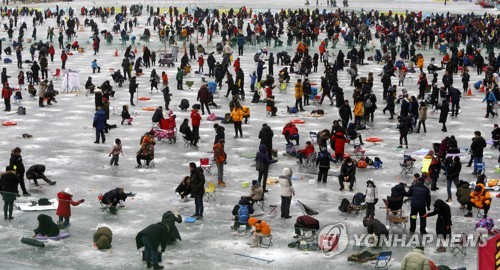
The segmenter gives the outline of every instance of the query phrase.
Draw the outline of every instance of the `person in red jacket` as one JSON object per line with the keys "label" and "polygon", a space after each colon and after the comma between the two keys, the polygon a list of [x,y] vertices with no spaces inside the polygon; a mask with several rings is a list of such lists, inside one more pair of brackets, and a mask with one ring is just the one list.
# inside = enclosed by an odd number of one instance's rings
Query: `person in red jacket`
{"label": "person in red jacket", "polygon": [[193,137],[196,138],[193,142],[193,145],[196,146],[198,142],[199,136],[199,128],[201,119],[201,115],[199,113],[198,109],[194,109],[194,107],[191,112],[192,131]]}
{"label": "person in red jacket", "polygon": [[236,73],[237,73],[240,67],[240,58],[237,58],[233,64],[233,65],[235,72]]}
{"label": "person in red jacket", "polygon": [[283,130],[282,134],[284,135],[287,142],[287,144],[292,144],[291,141],[292,140],[296,140],[296,145],[299,145],[299,136],[297,127],[292,123],[290,122],[291,123],[287,123],[283,129]]}
{"label": "person in red jacket", "polygon": [[203,55],[199,55],[197,62],[198,62],[199,68],[198,72],[201,74],[203,73],[203,69],[204,61]]}
{"label": "person in red jacket", "polygon": [[331,137],[332,145],[334,146],[333,150],[335,151],[335,157],[337,161],[342,161],[343,159],[345,147],[346,141],[347,143],[344,133],[338,131]]}
{"label": "person in red jacket", "polygon": [[[70,224],[71,209],[70,207],[71,205],[76,206],[84,202],[84,198],[78,201],[73,201],[72,196],[73,198],[73,195],[70,189],[66,188],[65,190],[58,193],[57,196],[59,202],[58,203],[58,207],[56,213],[57,216],[59,216],[59,220],[58,224],[62,227],[62,225],[65,226],[69,226]],[[64,219],[64,224],[63,222]]]}
{"label": "person in red jacket", "polygon": [[303,149],[299,149],[297,152],[297,158],[299,158],[299,163],[302,164],[303,162],[303,158],[308,158],[310,154],[314,153],[315,152],[314,145],[309,141],[306,142],[306,147]]}
{"label": "person in red jacket", "polygon": [[62,67],[60,68],[65,69],[65,67],[66,61],[68,57],[64,50],[62,50],[61,58],[62,62]]}
{"label": "person in red jacket", "polygon": [[48,53],[50,56],[51,62],[54,62],[55,48],[54,49],[53,45],[50,45],[48,49]]}
{"label": "person in red jacket", "polygon": [[2,91],[2,97],[4,100],[5,106],[5,110],[3,111],[10,111],[11,109],[10,99],[12,95],[12,91],[7,82],[5,82]]}

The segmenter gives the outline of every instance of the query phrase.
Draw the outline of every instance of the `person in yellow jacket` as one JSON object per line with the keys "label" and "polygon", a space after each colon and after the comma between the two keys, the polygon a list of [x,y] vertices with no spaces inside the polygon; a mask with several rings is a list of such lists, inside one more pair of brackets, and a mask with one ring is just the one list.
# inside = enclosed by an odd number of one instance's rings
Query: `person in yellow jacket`
{"label": "person in yellow jacket", "polygon": [[250,119],[250,108],[247,106],[243,106],[242,109],[243,113],[243,117],[245,121],[245,124],[249,123],[248,122],[249,117]]}
{"label": "person in yellow jacket", "polygon": [[298,79],[296,84],[295,85],[295,96],[296,100],[295,105],[296,109],[301,111],[305,111],[303,108],[302,98],[303,94],[303,88],[301,79]]}
{"label": "person in yellow jacket", "polygon": [[470,200],[467,206],[468,213],[464,216],[467,217],[471,217],[473,216],[471,211],[473,207],[484,210],[484,218],[487,218],[487,214],[490,208],[491,204],[491,197],[490,192],[485,189],[484,184],[477,184],[474,190],[470,194]]}
{"label": "person in yellow jacket", "polygon": [[241,105],[239,105],[234,107],[231,113],[231,117],[233,121],[234,125],[235,133],[235,137],[233,138],[238,138],[238,131],[240,134],[240,138],[242,138],[243,137],[242,132],[242,120],[244,116],[244,113],[242,109]]}
{"label": "person in yellow jacket", "polygon": [[354,112],[355,120],[354,122],[356,126],[360,126],[361,124],[361,119],[363,118],[364,114],[364,104],[362,98],[357,98],[355,102],[354,108]]}
{"label": "person in yellow jacket", "polygon": [[417,57],[417,63],[416,63],[418,68],[419,68],[421,73],[423,72],[424,60],[423,56],[420,54],[418,54]]}

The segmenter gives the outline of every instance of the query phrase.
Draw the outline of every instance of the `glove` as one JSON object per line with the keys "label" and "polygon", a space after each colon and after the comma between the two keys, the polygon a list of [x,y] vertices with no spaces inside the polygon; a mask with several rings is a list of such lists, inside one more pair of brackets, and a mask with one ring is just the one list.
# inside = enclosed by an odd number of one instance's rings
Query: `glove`
{"label": "glove", "polygon": [[423,218],[427,218],[428,216],[428,214],[424,214],[423,217]]}
{"label": "glove", "polygon": [[377,204],[378,200],[378,198],[375,198],[374,203],[375,204]]}
{"label": "glove", "polygon": [[80,203],[84,203],[84,201],[86,200],[82,199],[81,198]]}

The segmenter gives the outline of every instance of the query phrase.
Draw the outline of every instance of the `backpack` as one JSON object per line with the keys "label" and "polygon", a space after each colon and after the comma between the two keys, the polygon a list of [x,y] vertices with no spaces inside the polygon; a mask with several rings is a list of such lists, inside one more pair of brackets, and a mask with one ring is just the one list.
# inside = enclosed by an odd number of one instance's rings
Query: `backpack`
{"label": "backpack", "polygon": [[189,107],[189,101],[186,99],[182,99],[180,105],[178,106],[182,109],[180,110],[187,110]]}
{"label": "backpack", "polygon": [[259,172],[264,170],[265,168],[265,166],[263,162],[261,161],[263,160],[257,159],[256,162],[256,170],[259,171]]}
{"label": "backpack", "polygon": [[361,205],[364,201],[365,200],[365,196],[364,194],[359,192],[360,193],[356,193],[353,197],[352,204],[357,206]]}
{"label": "backpack", "polygon": [[289,110],[289,112],[290,114],[295,113],[299,112],[298,111],[296,107],[291,107]]}
{"label": "backpack", "polygon": [[4,63],[12,63],[12,60],[9,58],[4,58]]}
{"label": "backpack", "polygon": [[52,203],[48,200],[50,199],[44,198],[42,198],[38,200],[38,205],[41,206],[51,205]]}
{"label": "backpack", "polygon": [[247,205],[238,205],[240,206],[238,212],[238,222],[241,223],[248,223],[249,216],[249,212],[248,207]]}
{"label": "backpack", "polygon": [[342,212],[348,212],[350,204],[348,199],[344,198],[343,198],[339,207],[337,208]]}
{"label": "backpack", "polygon": [[372,101],[368,98],[365,102],[364,107],[367,108],[372,108],[373,104]]}

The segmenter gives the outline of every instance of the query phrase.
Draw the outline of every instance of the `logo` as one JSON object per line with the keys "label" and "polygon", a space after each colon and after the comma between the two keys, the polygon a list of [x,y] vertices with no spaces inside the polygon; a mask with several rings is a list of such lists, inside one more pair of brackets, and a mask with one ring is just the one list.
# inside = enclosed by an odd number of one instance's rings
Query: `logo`
{"label": "logo", "polygon": [[332,257],[343,252],[347,248],[348,242],[348,237],[346,228],[345,224],[339,223],[333,225],[329,225],[322,228],[319,233],[318,240],[319,246],[322,251],[324,257]]}

